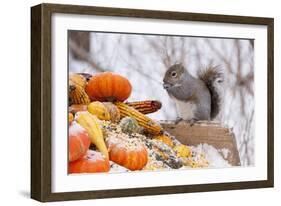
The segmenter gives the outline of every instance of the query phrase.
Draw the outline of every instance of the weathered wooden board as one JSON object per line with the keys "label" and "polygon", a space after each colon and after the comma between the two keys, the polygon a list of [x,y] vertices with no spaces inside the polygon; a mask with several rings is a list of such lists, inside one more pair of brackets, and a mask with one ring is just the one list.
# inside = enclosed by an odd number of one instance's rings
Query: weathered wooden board
{"label": "weathered wooden board", "polygon": [[165,131],[176,137],[182,144],[191,145],[195,146],[199,144],[203,144],[206,143],[214,147],[219,150],[224,148],[229,150],[229,153],[226,159],[231,165],[236,166],[240,166],[240,159],[234,134],[230,129],[224,126],[217,122],[200,121],[191,126],[187,123],[183,122],[176,124],[172,121],[162,121],[161,124]]}

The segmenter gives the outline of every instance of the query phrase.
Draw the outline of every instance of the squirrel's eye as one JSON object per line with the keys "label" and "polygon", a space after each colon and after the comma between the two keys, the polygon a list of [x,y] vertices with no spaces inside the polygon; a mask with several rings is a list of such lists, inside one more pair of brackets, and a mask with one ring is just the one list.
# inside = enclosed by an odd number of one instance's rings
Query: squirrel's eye
{"label": "squirrel's eye", "polygon": [[174,70],[171,74],[172,77],[176,77],[177,75],[177,74]]}

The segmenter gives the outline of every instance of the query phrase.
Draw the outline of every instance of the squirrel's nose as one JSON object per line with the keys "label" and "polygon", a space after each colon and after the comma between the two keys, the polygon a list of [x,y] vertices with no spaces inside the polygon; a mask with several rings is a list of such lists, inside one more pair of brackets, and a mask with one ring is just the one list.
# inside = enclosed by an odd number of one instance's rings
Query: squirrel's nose
{"label": "squirrel's nose", "polygon": [[171,87],[171,85],[166,83],[163,84],[164,89],[167,89]]}

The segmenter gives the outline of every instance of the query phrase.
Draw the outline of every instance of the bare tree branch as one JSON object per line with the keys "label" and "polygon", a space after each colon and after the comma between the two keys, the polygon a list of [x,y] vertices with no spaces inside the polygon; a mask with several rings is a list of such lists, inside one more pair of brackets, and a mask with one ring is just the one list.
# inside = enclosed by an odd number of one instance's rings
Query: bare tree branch
{"label": "bare tree branch", "polygon": [[75,42],[70,39],[69,40],[69,45],[70,51],[74,53],[75,55],[80,57],[80,59],[86,61],[88,63],[94,68],[100,72],[104,72],[106,70],[104,69],[98,64],[94,61],[90,54],[83,49],[83,48],[78,46]]}

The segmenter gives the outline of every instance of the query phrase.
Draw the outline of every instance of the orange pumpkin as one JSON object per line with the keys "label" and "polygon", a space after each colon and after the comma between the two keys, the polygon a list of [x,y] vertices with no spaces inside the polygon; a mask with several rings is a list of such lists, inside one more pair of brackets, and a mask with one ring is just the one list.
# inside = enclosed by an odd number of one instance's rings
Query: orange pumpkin
{"label": "orange pumpkin", "polygon": [[88,150],[86,155],[82,158],[75,161],[69,163],[69,173],[89,173],[104,172],[108,172],[110,169],[110,164],[108,159],[103,157],[103,155],[99,152],[91,150]]}
{"label": "orange pumpkin", "polygon": [[131,93],[132,87],[129,81],[124,77],[120,75],[112,73],[113,72],[104,72],[91,76],[93,77],[89,80],[85,90],[88,95],[92,101],[124,101],[129,97]]}
{"label": "orange pumpkin", "polygon": [[134,139],[123,140],[115,138],[112,138],[108,140],[109,150],[109,156],[110,160],[128,169],[133,171],[136,170],[140,170],[147,164],[148,158],[148,153],[144,145],[140,142]]}
{"label": "orange pumpkin", "polygon": [[69,162],[74,161],[84,156],[89,148],[90,146],[91,141],[89,136],[88,135],[88,134],[84,128],[75,122],[74,122],[70,125],[69,130],[69,140],[68,138],[69,144]]}

